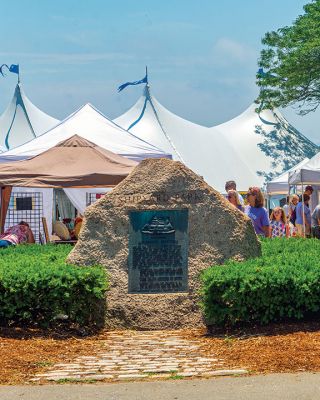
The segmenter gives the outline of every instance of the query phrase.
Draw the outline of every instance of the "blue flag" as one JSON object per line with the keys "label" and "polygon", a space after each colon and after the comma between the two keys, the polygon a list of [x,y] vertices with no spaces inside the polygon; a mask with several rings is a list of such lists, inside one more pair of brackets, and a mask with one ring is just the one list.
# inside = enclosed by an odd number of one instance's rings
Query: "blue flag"
{"label": "blue flag", "polygon": [[148,83],[147,73],[144,78],[140,80],[131,82],[127,82],[123,84],[118,87],[118,92],[119,92],[126,88],[127,86],[132,85],[136,85],[144,83]]}
{"label": "blue flag", "polygon": [[4,66],[9,67],[5,64],[2,64],[0,67],[0,72],[2,76],[5,76],[3,72],[3,68]]}
{"label": "blue flag", "polygon": [[[277,76],[270,73],[270,71],[266,72],[262,69],[264,68],[259,68],[257,73],[257,77],[262,78],[269,77],[273,78],[277,78]],[[283,80],[285,80],[284,78]]]}
{"label": "blue flag", "polygon": [[3,77],[4,75],[3,68],[6,67],[9,71],[10,72],[15,73],[19,75],[19,65],[17,64],[11,64],[10,68],[7,64],[2,64],[0,67],[0,72]]}
{"label": "blue flag", "polygon": [[257,73],[258,77],[262,78],[267,76],[268,74],[265,72],[264,72],[263,68],[259,68]]}
{"label": "blue flag", "polygon": [[10,68],[9,66],[9,71],[13,73],[19,74],[19,65],[17,64],[11,64]]}

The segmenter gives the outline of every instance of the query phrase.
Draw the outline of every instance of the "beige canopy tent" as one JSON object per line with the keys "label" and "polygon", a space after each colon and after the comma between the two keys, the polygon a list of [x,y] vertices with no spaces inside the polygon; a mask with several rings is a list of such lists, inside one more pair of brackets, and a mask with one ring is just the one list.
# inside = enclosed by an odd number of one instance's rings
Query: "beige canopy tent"
{"label": "beige canopy tent", "polygon": [[70,138],[58,144],[54,147],[28,160],[0,164],[1,209],[0,220],[0,224],[1,232],[3,232],[4,225],[12,188],[14,186],[36,188],[69,188],[92,187],[112,187],[116,185],[126,177],[138,163],[104,149],[85,139],[77,135],[75,135]]}

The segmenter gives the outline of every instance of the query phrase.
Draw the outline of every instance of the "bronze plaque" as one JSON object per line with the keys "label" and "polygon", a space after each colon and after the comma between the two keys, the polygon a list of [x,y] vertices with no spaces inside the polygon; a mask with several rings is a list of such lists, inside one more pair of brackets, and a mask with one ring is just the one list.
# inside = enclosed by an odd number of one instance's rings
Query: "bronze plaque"
{"label": "bronze plaque", "polygon": [[163,293],[184,292],[188,290],[188,209],[181,210],[154,210],[130,211],[129,254],[128,262],[129,270],[129,293]]}

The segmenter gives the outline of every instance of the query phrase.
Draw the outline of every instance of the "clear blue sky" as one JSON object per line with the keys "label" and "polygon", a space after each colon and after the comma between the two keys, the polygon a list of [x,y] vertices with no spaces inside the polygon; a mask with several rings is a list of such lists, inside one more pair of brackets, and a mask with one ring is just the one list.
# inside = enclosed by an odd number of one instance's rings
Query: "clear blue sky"
{"label": "clear blue sky", "polygon": [[[146,64],[149,69],[149,78],[153,94],[165,106],[174,112],[195,122],[210,126],[226,121],[243,111],[251,104],[258,92],[255,82],[255,76],[262,38],[265,32],[290,24],[302,11],[306,0],[164,0],[160,1],[58,0],[26,0],[2,1],[0,19],[0,63],[20,63],[23,87],[30,99],[38,106],[50,114],[62,119],[86,102],[90,102],[112,119],[130,108],[140,95],[142,86],[130,87],[118,94],[116,90],[118,85],[129,80],[142,79]],[[304,118],[296,116],[294,112],[286,110],[285,115],[304,133],[318,143],[319,112]],[[12,95],[16,80],[14,74],[10,74],[5,78],[0,78],[0,113],[4,110]]]}

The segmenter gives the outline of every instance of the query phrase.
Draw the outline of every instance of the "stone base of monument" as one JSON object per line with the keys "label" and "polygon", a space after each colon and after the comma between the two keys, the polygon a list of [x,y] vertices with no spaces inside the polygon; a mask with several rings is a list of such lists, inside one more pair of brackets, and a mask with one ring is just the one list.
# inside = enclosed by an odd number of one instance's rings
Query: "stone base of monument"
{"label": "stone base of monument", "polygon": [[181,163],[166,159],[148,159],[140,163],[127,178],[118,185],[108,194],[87,208],[79,240],[69,257],[68,261],[80,265],[102,265],[106,267],[110,282],[110,289],[107,293],[106,326],[111,329],[127,328],[147,330],[198,327],[204,324],[203,317],[199,305],[200,275],[202,270],[212,265],[221,263],[230,258],[240,260],[261,255],[261,248],[250,220],[212,188],[200,177]]}

